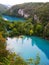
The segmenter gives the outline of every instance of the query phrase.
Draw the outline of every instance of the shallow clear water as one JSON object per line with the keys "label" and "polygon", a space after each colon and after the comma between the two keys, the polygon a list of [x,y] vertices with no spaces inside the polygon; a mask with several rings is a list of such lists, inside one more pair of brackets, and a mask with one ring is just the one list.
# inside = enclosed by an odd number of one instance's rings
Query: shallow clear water
{"label": "shallow clear water", "polygon": [[24,58],[24,59],[33,58],[35,59],[37,54],[39,54],[40,58],[40,64],[38,65],[49,65],[49,41],[42,39],[38,37],[28,37],[26,36],[22,38],[7,38],[7,42],[6,40],[7,44],[7,48],[5,49],[11,50],[9,51],[14,52],[18,54]]}
{"label": "shallow clear water", "polygon": [[6,15],[2,15],[2,16],[4,20],[15,21],[20,21],[24,22],[25,20],[25,19],[17,17],[14,17]]}

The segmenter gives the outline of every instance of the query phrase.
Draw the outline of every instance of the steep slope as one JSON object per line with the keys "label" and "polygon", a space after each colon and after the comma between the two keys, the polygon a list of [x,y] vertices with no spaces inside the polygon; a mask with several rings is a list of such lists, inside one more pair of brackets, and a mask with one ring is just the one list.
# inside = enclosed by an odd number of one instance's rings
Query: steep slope
{"label": "steep slope", "polygon": [[35,18],[39,20],[37,21],[45,22],[49,21],[49,2],[47,3],[25,3],[12,6],[11,8],[6,11],[6,14],[9,15],[14,16],[27,18],[31,17],[31,18],[35,17]]}
{"label": "steep slope", "polygon": [[36,10],[38,17],[39,15],[39,18],[42,22],[47,21],[45,22],[49,21],[49,3],[44,3],[42,7],[41,5],[40,9],[39,7],[37,11]]}
{"label": "steep slope", "polygon": [[37,9],[43,5],[43,3],[22,3],[24,4],[15,5],[10,8],[7,12],[8,15],[17,16],[19,16],[22,17],[20,16],[24,17],[22,16],[27,17],[33,16],[33,15],[36,11]]}
{"label": "steep slope", "polygon": [[5,12],[8,8],[8,6],[1,4],[0,5],[0,14]]}

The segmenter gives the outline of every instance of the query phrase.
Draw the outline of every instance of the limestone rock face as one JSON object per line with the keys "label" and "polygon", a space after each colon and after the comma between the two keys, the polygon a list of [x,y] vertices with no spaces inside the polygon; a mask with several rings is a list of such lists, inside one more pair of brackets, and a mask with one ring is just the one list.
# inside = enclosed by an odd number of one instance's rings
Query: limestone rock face
{"label": "limestone rock face", "polygon": [[27,18],[31,15],[28,14],[24,14],[24,18]]}
{"label": "limestone rock face", "polygon": [[24,18],[28,18],[30,15],[27,13],[25,13],[24,9],[19,9],[18,12],[19,15],[24,16]]}
{"label": "limestone rock face", "polygon": [[40,22],[39,19],[39,18],[35,13],[34,18],[34,22],[35,20],[38,24]]}
{"label": "limestone rock face", "polygon": [[18,11],[18,15],[19,13],[22,17],[24,14],[24,10],[23,9],[19,9]]}
{"label": "limestone rock face", "polygon": [[37,20],[38,18],[36,14],[34,16],[34,20]]}

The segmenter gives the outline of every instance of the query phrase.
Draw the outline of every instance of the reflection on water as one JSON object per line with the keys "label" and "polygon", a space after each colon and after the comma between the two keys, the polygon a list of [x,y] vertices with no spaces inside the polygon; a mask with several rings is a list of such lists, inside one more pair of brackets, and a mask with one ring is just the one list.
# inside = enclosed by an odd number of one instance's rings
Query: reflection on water
{"label": "reflection on water", "polygon": [[[49,43],[48,45],[49,42],[46,41],[39,38],[33,37],[26,37],[24,38],[7,38],[7,42],[6,40],[7,44],[7,50],[12,51],[10,52],[14,52],[18,54],[24,58],[24,59],[33,58],[35,59],[38,52],[40,56],[40,64],[42,64],[49,65],[49,58],[48,60],[49,56],[49,54],[48,56],[49,52],[48,48],[49,46],[48,47]],[[38,41],[37,42],[37,40],[38,40]],[[46,50],[48,51],[45,51]],[[48,53],[48,54],[47,54],[47,53]]]}

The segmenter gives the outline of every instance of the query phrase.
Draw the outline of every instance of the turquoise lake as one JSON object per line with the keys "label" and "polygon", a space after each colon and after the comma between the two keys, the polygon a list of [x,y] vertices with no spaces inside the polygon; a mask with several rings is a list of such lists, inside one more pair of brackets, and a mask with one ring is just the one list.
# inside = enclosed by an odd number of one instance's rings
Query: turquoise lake
{"label": "turquoise lake", "polygon": [[15,38],[10,38],[8,37],[6,42],[7,44],[7,45],[6,49],[10,51],[11,52],[15,52],[16,53],[25,59],[25,60],[31,58],[35,59],[37,55],[38,54],[39,54],[40,60],[40,64],[38,65],[49,65],[49,41],[42,39],[38,37],[32,37],[34,36],[28,37],[30,36],[24,36],[23,38],[19,38],[13,37]]}
{"label": "turquoise lake", "polygon": [[5,20],[12,21],[10,22],[15,21],[20,21],[24,22],[26,20],[24,18],[14,17],[14,16],[2,15],[3,19]]}

